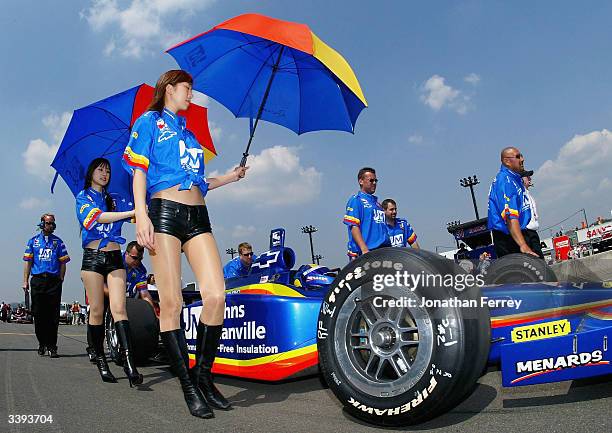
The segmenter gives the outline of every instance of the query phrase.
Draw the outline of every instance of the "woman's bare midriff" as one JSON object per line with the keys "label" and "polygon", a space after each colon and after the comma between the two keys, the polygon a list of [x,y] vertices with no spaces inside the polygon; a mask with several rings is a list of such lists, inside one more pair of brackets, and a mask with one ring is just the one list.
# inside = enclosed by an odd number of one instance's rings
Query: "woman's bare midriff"
{"label": "woman's bare midriff", "polygon": [[200,190],[198,186],[194,186],[189,190],[185,190],[179,191],[179,185],[159,191],[153,194],[152,198],[157,198],[169,200],[191,206],[198,205],[204,205],[205,203],[204,199]]}
{"label": "woman's bare midriff", "polygon": [[[111,251],[120,250],[120,246],[118,243],[114,242],[109,242],[106,246],[100,249],[100,251]],[[88,244],[87,244],[85,248],[97,250],[99,245],[102,239],[98,239],[93,241]]]}

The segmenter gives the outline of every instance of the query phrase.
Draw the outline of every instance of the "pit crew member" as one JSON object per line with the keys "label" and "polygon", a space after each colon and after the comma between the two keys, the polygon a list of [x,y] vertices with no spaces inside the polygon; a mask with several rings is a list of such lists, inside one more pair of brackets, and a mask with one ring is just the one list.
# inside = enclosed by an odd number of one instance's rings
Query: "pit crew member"
{"label": "pit crew member", "polygon": [[374,194],[376,190],[378,181],[375,170],[369,167],[364,167],[358,171],[358,183],[360,187],[360,191],[349,199],[346,206],[346,211],[342,222],[348,227],[348,255],[350,260],[354,260],[357,257],[371,250],[387,246],[391,246],[385,220],[385,214],[377,198]]}
{"label": "pit crew member", "polygon": [[127,244],[126,250],[123,256],[123,261],[126,272],[126,296],[132,298],[137,298],[139,297],[147,302],[155,309],[155,306],[152,297],[148,291],[147,276],[148,278],[147,270],[142,262],[144,253],[144,247],[140,246],[137,241],[132,241]]}
{"label": "pit crew member", "polygon": [[537,210],[536,201],[529,191],[534,185],[532,181],[533,170],[528,170],[521,173],[523,184],[525,188],[524,195],[525,201],[528,201],[531,211],[531,218],[523,232],[526,241],[529,246],[540,258],[545,259],[542,251],[541,242],[537,231],[539,228],[538,214]]}
{"label": "pit crew member", "polygon": [[59,322],[59,313],[63,282],[66,270],[66,265],[70,260],[66,247],[62,240],[53,234],[56,227],[54,214],[42,214],[38,228],[42,231],[27,242],[24,257],[23,290],[27,293],[31,286],[32,294],[32,311],[34,319],[35,333],[39,343],[38,354],[43,357],[47,350],[51,358],[57,358],[57,338]]}
{"label": "pit crew member", "polygon": [[405,219],[397,218],[397,203],[392,199],[388,198],[381,203],[385,214],[387,229],[389,233],[389,238],[392,247],[404,247],[411,246],[412,248],[419,249],[420,247],[417,241],[417,236],[410,224]]}
{"label": "pit crew member", "polygon": [[488,227],[492,232],[495,251],[498,258],[513,253],[525,253],[533,255],[537,255],[529,246],[525,239],[524,231],[531,218],[531,210],[529,202],[525,200],[524,194],[525,190],[520,173],[524,170],[524,157],[516,147],[506,147],[501,152],[501,167],[490,188],[488,206]]}
{"label": "pit crew member", "polygon": [[238,256],[229,261],[223,268],[224,278],[228,279],[229,278],[240,277],[248,275],[252,264],[256,257],[254,255],[251,245],[247,242],[243,242],[238,245]]}

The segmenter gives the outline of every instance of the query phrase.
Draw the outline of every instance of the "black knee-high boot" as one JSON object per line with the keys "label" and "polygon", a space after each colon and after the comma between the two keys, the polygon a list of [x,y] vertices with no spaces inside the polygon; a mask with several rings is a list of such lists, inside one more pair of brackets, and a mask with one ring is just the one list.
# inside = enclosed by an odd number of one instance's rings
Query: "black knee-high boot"
{"label": "black knee-high boot", "polygon": [[116,383],[117,381],[110,370],[106,359],[103,345],[105,333],[104,325],[88,325],[94,347],[96,358],[96,364],[101,377],[104,382]]}
{"label": "black knee-high boot", "polygon": [[222,331],[223,325],[206,325],[198,321],[196,344],[196,363],[190,372],[194,383],[198,385],[208,404],[217,409],[228,410],[232,408],[231,404],[228,401],[219,391],[214,384],[211,370],[216,356],[218,345]]}
{"label": "black knee-high boot", "polygon": [[183,329],[161,332],[160,335],[166,350],[172,368],[179,379],[189,411],[194,416],[202,418],[212,418],[214,415],[197,386],[195,386],[190,377],[188,367],[188,353]]}
{"label": "black knee-high boot", "polygon": [[88,325],[87,330],[87,340],[88,346],[87,344],[86,350],[89,359],[91,363],[96,363],[96,358],[93,340],[91,333],[90,325]]}
{"label": "black knee-high boot", "polygon": [[118,341],[125,361],[123,367],[125,373],[129,381],[130,387],[134,384],[138,385],[143,382],[143,376],[137,371],[135,363],[133,359],[132,345],[130,339],[130,329],[128,320],[123,320],[121,321],[115,322],[115,328],[117,332]]}

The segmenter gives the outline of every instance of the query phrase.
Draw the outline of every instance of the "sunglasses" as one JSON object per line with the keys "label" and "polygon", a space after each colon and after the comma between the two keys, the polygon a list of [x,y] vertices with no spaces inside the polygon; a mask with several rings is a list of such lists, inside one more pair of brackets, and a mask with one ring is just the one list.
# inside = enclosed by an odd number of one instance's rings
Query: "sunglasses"
{"label": "sunglasses", "polygon": [[255,254],[252,252],[248,252],[250,253],[241,253],[241,255],[247,257],[245,256],[251,257]]}
{"label": "sunglasses", "polygon": [[372,178],[374,179],[369,179],[369,182],[372,183],[377,183],[379,180],[376,178]]}
{"label": "sunglasses", "polygon": [[520,154],[517,154],[513,156],[507,156],[504,158],[510,158],[510,159],[514,158],[519,159],[523,158],[523,155],[519,153]]}
{"label": "sunglasses", "polygon": [[129,257],[130,257],[134,260],[142,260],[143,258],[143,256],[137,256],[129,255]]}

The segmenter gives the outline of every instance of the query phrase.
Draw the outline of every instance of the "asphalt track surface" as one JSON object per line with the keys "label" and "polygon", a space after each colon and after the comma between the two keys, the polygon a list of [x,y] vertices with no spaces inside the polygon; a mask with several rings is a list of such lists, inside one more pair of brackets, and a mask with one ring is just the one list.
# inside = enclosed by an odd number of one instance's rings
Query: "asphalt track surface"
{"label": "asphalt track surface", "polygon": [[[367,432],[386,431],[357,421],[346,414],[328,389],[315,377],[277,384],[254,382],[225,377],[216,378],[218,386],[236,408],[229,412],[216,411],[215,419],[202,420],[189,416],[178,381],[172,377],[167,366],[158,365],[139,368],[144,375],[144,384],[138,388],[130,389],[121,369],[111,364],[111,368],[120,381],[116,384],[102,383],[94,366],[88,362],[85,352],[85,326],[60,325],[59,359],[41,358],[36,353],[37,345],[32,326],[0,323],[0,432],[201,432]],[[502,390],[500,373],[491,370],[481,380],[474,394],[451,412],[427,423],[398,431],[535,432],[612,432],[612,377]],[[30,414],[53,415],[53,424],[8,424],[8,414]]]}

